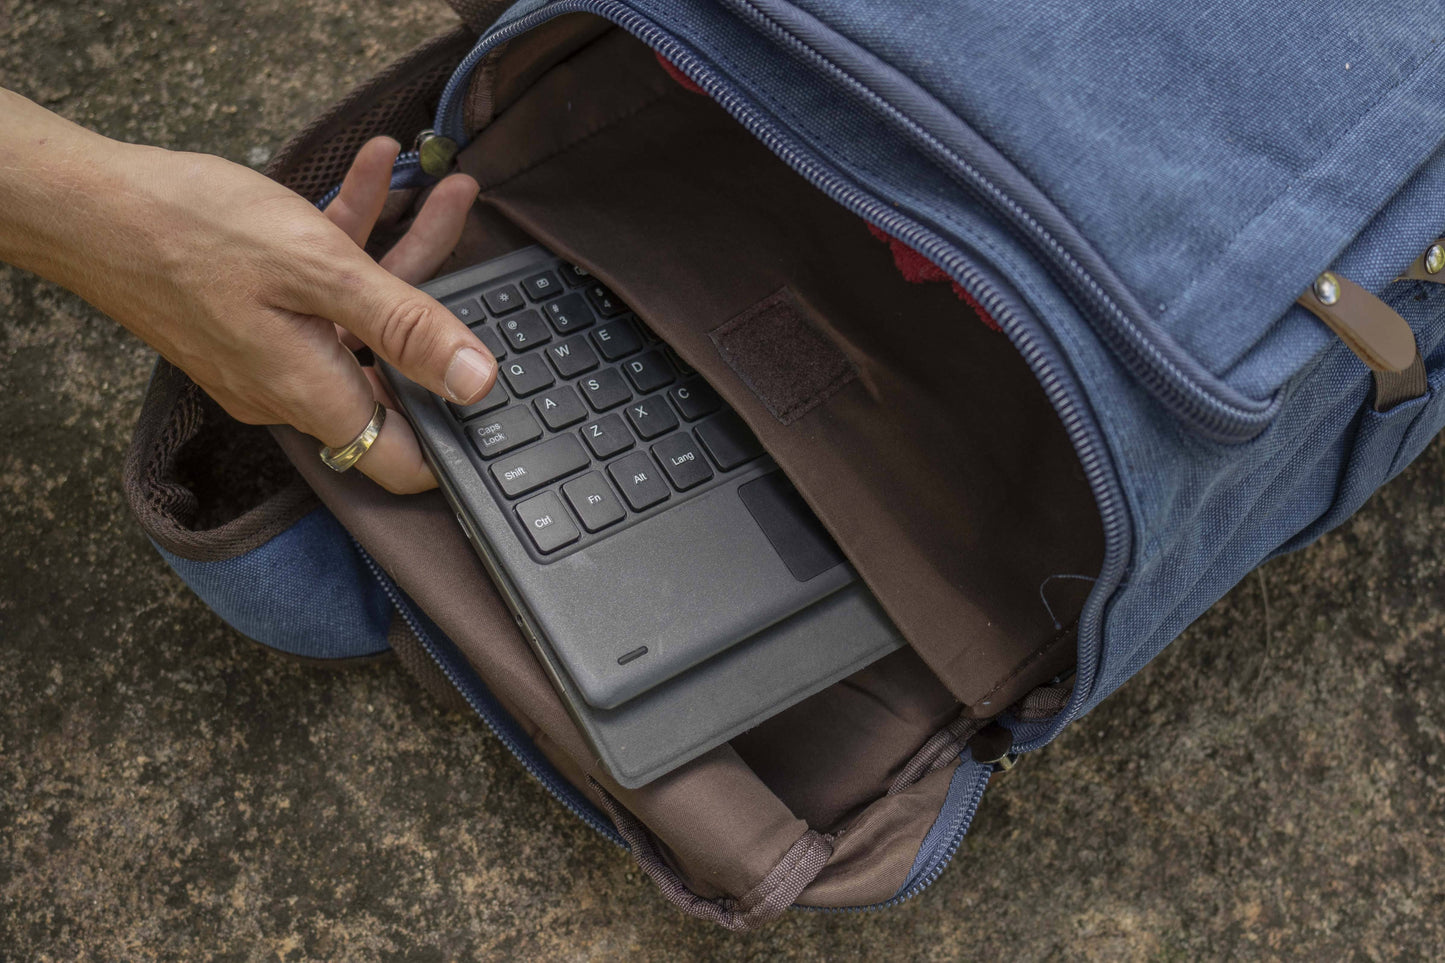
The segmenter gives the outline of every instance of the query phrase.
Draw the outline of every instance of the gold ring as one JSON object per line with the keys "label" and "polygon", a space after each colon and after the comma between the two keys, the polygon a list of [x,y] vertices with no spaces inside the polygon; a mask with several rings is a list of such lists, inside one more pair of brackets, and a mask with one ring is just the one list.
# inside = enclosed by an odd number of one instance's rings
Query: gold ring
{"label": "gold ring", "polygon": [[339,448],[332,448],[324,445],[319,448],[319,456],[326,466],[337,472],[344,472],[351,468],[370,448],[379,435],[385,420],[386,409],[381,402],[376,402],[373,414],[369,422],[357,436],[346,445]]}

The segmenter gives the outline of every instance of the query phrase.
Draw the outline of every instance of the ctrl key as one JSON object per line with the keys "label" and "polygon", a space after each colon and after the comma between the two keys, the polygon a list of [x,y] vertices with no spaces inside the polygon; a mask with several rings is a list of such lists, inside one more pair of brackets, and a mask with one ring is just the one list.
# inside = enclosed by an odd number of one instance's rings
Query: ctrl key
{"label": "ctrl key", "polygon": [[558,496],[553,492],[548,491],[522,502],[515,510],[518,518],[540,553],[549,554],[579,539],[579,531],[566,512]]}

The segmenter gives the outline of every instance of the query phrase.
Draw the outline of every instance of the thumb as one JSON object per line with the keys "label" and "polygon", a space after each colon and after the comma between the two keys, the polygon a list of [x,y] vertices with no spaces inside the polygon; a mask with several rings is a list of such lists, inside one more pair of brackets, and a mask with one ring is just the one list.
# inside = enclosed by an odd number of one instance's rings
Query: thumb
{"label": "thumb", "polygon": [[414,382],[463,406],[477,400],[491,390],[498,368],[490,352],[464,324],[436,300],[387,272],[363,254],[359,259],[330,274],[330,280],[312,289],[308,313],[321,316],[349,330]]}

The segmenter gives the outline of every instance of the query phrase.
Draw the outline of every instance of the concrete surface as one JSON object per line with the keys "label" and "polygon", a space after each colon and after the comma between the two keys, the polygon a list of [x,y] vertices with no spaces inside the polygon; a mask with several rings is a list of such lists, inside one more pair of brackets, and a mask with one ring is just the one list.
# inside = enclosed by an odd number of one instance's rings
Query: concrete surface
{"label": "concrete surface", "polygon": [[[957,861],[926,895],[887,913],[839,916],[793,913],[762,934],[736,937],[674,913],[623,855],[560,809],[472,719],[435,710],[393,663],[341,674],[296,667],[250,646],[189,596],[128,520],[118,488],[119,462],[151,362],[147,350],[74,297],[16,272],[0,269],[0,959],[18,960],[848,959],[1427,959],[1445,954],[1445,794],[1442,790],[1445,730],[1445,448],[1438,444],[1344,529],[1251,577],[1107,705],[995,784]],[[0,82],[109,135],[214,152],[256,166],[323,103],[447,22],[440,1],[74,2],[0,0]]]}

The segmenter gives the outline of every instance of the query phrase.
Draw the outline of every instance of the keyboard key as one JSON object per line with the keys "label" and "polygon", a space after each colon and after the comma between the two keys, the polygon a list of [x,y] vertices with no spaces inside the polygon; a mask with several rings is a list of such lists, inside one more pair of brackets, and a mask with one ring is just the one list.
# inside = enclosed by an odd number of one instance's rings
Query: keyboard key
{"label": "keyboard key", "polygon": [[697,443],[690,433],[683,431],[668,437],[652,446],[652,451],[677,490],[684,491],[703,483],[713,477],[713,472]]}
{"label": "keyboard key", "polygon": [[476,297],[463,297],[442,302],[454,315],[467,324],[475,324],[485,320],[486,316]]}
{"label": "keyboard key", "polygon": [[570,434],[554,437],[494,463],[489,467],[493,478],[508,498],[515,498],[588,466],[591,462],[581,444]]}
{"label": "keyboard key", "polygon": [[576,382],[595,411],[603,411],[628,401],[632,396],[620,374],[615,369],[607,368]]}
{"label": "keyboard key", "polygon": [[454,416],[463,421],[474,418],[507,405],[511,400],[501,384],[494,384],[491,390],[481,399],[471,405],[463,407],[450,402],[447,403]]}
{"label": "keyboard key", "polygon": [[591,278],[591,274],[587,269],[571,263],[564,262],[558,272],[569,286],[579,286],[587,283]]}
{"label": "keyboard key", "polygon": [[515,350],[521,351],[551,340],[551,335],[538,313],[533,310],[502,320],[499,325],[503,335]]}
{"label": "keyboard key", "polygon": [[472,329],[482,343],[493,355],[495,359],[500,360],[506,356],[507,352],[504,342],[498,335],[495,329],[488,325],[480,325]]}
{"label": "keyboard key", "polygon": [[481,456],[490,459],[539,438],[543,432],[533,415],[524,407],[515,405],[487,418],[468,423],[468,435]]}
{"label": "keyboard key", "polygon": [[562,287],[556,276],[550,272],[543,272],[527,278],[523,280],[522,287],[526,294],[534,300],[540,301],[561,291]]}
{"label": "keyboard key", "polygon": [[604,285],[595,281],[586,288],[587,298],[598,314],[605,318],[613,317],[625,311],[627,307]]}
{"label": "keyboard key", "polygon": [[639,394],[646,394],[670,383],[675,380],[670,366],[658,351],[649,351],[639,356],[627,361],[621,366]]}
{"label": "keyboard key", "polygon": [[670,493],[667,484],[662,478],[654,462],[644,452],[638,451],[620,458],[608,466],[608,472],[630,506],[636,511],[641,511],[668,498]]}
{"label": "keyboard key", "polygon": [[595,318],[580,295],[572,294],[550,301],[543,307],[550,322],[559,335],[566,335],[595,324]]}
{"label": "keyboard key", "polygon": [[614,361],[641,349],[641,341],[631,324],[625,319],[620,319],[604,324],[592,332],[591,336],[603,358],[608,361]]}
{"label": "keyboard key", "polygon": [[677,427],[678,423],[677,417],[661,396],[655,396],[630,403],[625,409],[626,415],[639,436],[645,440],[649,440]]}
{"label": "keyboard key", "polygon": [[502,374],[515,395],[522,396],[534,393],[554,384],[555,380],[541,355],[532,355],[524,357],[518,357],[500,366]]}
{"label": "keyboard key", "polygon": [[721,400],[714,390],[705,382],[700,379],[693,379],[670,388],[666,393],[684,420],[693,421],[710,414],[721,406]]}
{"label": "keyboard key", "polygon": [[581,427],[581,435],[597,459],[605,459],[634,446],[634,439],[619,415],[611,413]]}
{"label": "keyboard key", "polygon": [[554,390],[550,390],[533,398],[533,405],[549,429],[557,431],[584,419],[588,415],[588,411],[579,398],[575,390],[569,386],[564,385]]}
{"label": "keyboard key", "polygon": [[562,492],[587,531],[596,532],[621,520],[625,515],[623,508],[600,472],[592,471],[563,485]]}
{"label": "keyboard key", "polygon": [[597,366],[598,362],[597,356],[584,337],[578,336],[556,344],[547,349],[547,354],[560,376],[564,378],[571,378]]}
{"label": "keyboard key", "polygon": [[492,313],[498,315],[505,314],[523,307],[523,300],[515,285],[507,284],[482,293],[482,300]]}
{"label": "keyboard key", "polygon": [[720,470],[727,471],[757,457],[762,454],[762,447],[735,411],[727,410],[699,424],[696,429],[697,437]]}
{"label": "keyboard key", "polygon": [[515,512],[539,552],[545,554],[553,552],[577,540],[580,536],[578,529],[567,515],[559,498],[552,492],[544,492],[518,505]]}

